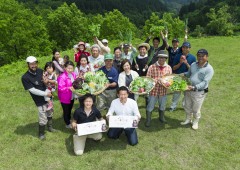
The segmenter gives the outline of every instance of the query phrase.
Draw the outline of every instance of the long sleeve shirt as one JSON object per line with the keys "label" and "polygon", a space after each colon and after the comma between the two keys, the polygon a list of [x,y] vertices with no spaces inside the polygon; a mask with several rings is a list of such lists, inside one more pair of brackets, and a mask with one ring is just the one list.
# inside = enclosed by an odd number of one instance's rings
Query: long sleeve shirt
{"label": "long sleeve shirt", "polygon": [[198,91],[203,90],[207,88],[209,83],[212,78],[214,74],[214,71],[212,66],[208,63],[206,63],[203,67],[199,67],[198,62],[196,62],[191,65],[189,70],[185,74],[186,77],[190,78],[191,84],[193,86],[195,86]]}

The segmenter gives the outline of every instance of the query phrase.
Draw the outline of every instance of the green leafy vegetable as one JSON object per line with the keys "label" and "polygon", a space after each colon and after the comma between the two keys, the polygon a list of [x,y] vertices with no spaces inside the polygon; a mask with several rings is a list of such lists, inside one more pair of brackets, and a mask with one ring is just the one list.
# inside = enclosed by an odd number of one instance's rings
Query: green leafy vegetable
{"label": "green leafy vegetable", "polygon": [[99,24],[95,24],[97,25],[91,24],[93,25],[89,25],[89,29],[90,33],[93,37],[99,37],[100,33],[100,29],[101,25]]}
{"label": "green leafy vegetable", "polygon": [[172,91],[185,91],[186,90],[188,85],[187,86],[187,81],[182,79],[180,76],[175,76],[173,79],[173,83],[171,84],[170,89]]}
{"label": "green leafy vegetable", "polygon": [[131,82],[130,89],[131,91],[137,93],[143,93],[145,92],[149,93],[151,91],[155,84],[154,81],[152,81],[148,78],[143,77],[139,77],[135,79]]}
{"label": "green leafy vegetable", "polygon": [[77,89],[76,92],[82,95],[89,93],[93,94],[103,89],[108,82],[108,80],[104,72],[103,71],[99,71],[94,74],[93,72],[88,72],[84,74],[84,83],[81,84],[81,89]]}

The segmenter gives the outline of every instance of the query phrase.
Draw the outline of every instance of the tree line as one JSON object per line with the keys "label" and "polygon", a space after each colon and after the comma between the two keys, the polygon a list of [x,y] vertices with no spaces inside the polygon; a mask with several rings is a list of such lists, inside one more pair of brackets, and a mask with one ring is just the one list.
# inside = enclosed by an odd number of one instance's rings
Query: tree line
{"label": "tree line", "polygon": [[[14,0],[10,0],[6,1],[0,1],[1,16],[0,23],[0,33],[1,37],[0,42],[0,66],[17,60],[24,59],[29,55],[43,56],[51,54],[52,49],[56,47],[61,50],[66,50],[70,48],[79,41],[92,42],[93,36],[98,36],[99,39],[105,38],[112,40],[126,41],[131,35],[130,39],[139,38],[144,39],[150,34],[154,36],[159,35],[159,30],[167,30],[169,34],[169,39],[177,37],[183,37],[186,26],[186,19],[181,19],[174,14],[161,11],[159,12],[152,12],[148,18],[144,20],[144,25],[141,27],[136,26],[129,18],[116,9],[100,14],[87,14],[81,11],[75,3],[70,4],[64,3],[59,6],[56,3],[56,9],[48,8],[44,8],[40,6],[28,7],[24,4]],[[209,30],[216,31],[216,27],[222,31],[220,35],[231,35],[233,32],[233,24],[227,20],[231,15],[228,11],[228,6],[224,6],[218,10],[212,8],[210,12],[207,14],[209,18],[208,26]],[[195,33],[197,37],[202,32],[194,30],[190,35]],[[219,25],[219,22],[226,23]],[[92,29],[97,27],[100,30]],[[35,0],[35,4],[40,2]],[[187,26],[191,28],[191,24]],[[227,34],[223,33],[227,30]]]}

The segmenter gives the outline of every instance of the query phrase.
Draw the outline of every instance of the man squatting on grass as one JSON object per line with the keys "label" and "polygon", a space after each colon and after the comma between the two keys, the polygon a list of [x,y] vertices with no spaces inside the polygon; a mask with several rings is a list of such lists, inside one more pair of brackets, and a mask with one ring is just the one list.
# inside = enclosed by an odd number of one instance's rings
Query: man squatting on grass
{"label": "man squatting on grass", "polygon": [[22,83],[25,89],[29,91],[31,96],[35,103],[38,108],[39,124],[39,137],[41,140],[46,138],[45,137],[44,132],[45,134],[45,127],[46,123],[50,132],[54,132],[56,130],[52,128],[52,123],[53,109],[47,111],[47,102],[44,98],[45,96],[50,97],[52,96],[51,92],[47,92],[45,84],[49,83],[48,82],[48,79],[43,79],[43,70],[38,68],[38,62],[36,58],[32,56],[28,56],[30,57],[27,57],[26,61],[28,65],[28,70],[22,77]]}
{"label": "man squatting on grass", "polygon": [[191,86],[188,86],[188,91],[185,92],[185,99],[184,97],[185,102],[184,109],[186,113],[186,120],[180,124],[185,125],[191,123],[192,115],[193,113],[193,118],[194,118],[193,122],[192,127],[194,130],[198,129],[198,123],[201,116],[200,110],[206,95],[208,91],[208,85],[213,76],[214,72],[213,68],[212,67],[208,62],[208,51],[204,49],[200,49],[197,53],[197,62],[193,63],[188,71],[189,72],[183,73],[186,77],[190,78],[191,84]]}

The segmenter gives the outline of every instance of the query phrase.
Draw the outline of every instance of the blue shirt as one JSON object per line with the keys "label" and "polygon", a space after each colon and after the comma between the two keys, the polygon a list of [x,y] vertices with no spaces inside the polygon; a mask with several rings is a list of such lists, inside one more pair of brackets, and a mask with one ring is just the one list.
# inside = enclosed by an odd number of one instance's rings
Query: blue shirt
{"label": "blue shirt", "polygon": [[171,67],[172,69],[174,65],[173,64],[174,58],[178,55],[176,54],[182,53],[182,47],[179,48],[174,51],[173,47],[171,47],[169,46],[167,50],[169,54],[168,63],[168,65],[172,66]]}
{"label": "blue shirt", "polygon": [[[183,73],[188,71],[188,68],[186,64],[184,63],[182,63],[180,67],[176,70],[174,70],[174,73],[179,74]],[[188,64],[191,65],[192,63],[196,62],[196,57],[191,54],[188,54],[186,57]],[[173,66],[177,65],[180,61],[180,59],[183,54],[181,53],[179,54],[175,57],[173,62]]]}
{"label": "blue shirt", "polygon": [[[110,83],[114,83],[112,82],[118,83],[118,75],[119,75],[117,70],[113,67],[112,66],[110,70],[107,70],[105,66],[102,67],[98,70],[102,70],[105,74]],[[117,88],[118,86],[114,87],[109,87],[105,90],[112,90]]]}
{"label": "blue shirt", "polygon": [[214,72],[213,68],[212,67],[209,63],[206,63],[203,67],[199,67],[198,62],[194,62],[190,67],[187,73],[185,73],[185,76],[189,78],[190,76],[191,85],[196,87],[196,89],[200,91],[205,89],[207,88],[209,83],[213,76]]}

